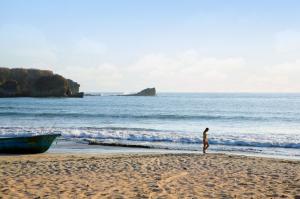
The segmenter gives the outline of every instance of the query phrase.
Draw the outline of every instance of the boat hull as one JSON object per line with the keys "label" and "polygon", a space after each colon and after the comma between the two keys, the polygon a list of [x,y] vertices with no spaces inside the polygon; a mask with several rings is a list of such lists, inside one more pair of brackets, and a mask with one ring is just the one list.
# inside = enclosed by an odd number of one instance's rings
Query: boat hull
{"label": "boat hull", "polygon": [[11,154],[29,154],[42,153],[48,150],[55,138],[61,135],[59,134],[54,134],[50,135],[40,135],[28,137],[24,137],[4,138],[0,138],[0,153]]}

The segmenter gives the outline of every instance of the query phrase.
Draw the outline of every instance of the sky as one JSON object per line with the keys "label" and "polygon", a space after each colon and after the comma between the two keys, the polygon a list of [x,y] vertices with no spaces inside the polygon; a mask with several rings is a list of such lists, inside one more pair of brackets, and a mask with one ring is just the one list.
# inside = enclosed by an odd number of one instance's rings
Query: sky
{"label": "sky", "polygon": [[104,92],[111,91],[134,92],[147,87],[156,87],[159,92],[300,92],[300,1],[294,0],[187,0],[105,0],[0,0],[0,67],[49,69],[55,72],[80,83],[82,91],[95,91]]}

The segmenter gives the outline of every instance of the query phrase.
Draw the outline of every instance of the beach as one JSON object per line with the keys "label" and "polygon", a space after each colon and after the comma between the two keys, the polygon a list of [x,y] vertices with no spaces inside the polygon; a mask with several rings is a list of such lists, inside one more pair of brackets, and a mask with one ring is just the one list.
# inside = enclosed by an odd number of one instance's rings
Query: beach
{"label": "beach", "polygon": [[0,156],[0,198],[294,198],[300,195],[300,160],[287,160],[267,158],[220,154],[149,154],[61,154],[45,153],[47,154],[34,155]]}
{"label": "beach", "polygon": [[162,0],[141,1],[135,0],[113,1],[5,0],[0,1],[0,199],[79,199],[83,198],[104,199],[253,199],[300,199],[300,0],[274,1],[248,1]]}

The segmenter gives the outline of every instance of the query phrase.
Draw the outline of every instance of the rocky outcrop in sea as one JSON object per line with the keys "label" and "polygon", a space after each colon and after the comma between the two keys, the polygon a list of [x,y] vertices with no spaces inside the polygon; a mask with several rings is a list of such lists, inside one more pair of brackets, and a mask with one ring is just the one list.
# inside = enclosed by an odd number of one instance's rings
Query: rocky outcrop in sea
{"label": "rocky outcrop in sea", "polygon": [[156,96],[156,89],[154,88],[147,88],[137,93],[133,94],[123,95],[124,96]]}

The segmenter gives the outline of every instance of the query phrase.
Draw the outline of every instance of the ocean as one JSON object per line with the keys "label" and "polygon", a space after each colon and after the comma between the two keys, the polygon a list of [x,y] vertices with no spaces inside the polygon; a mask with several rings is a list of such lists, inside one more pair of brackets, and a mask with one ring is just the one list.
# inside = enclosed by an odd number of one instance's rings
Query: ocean
{"label": "ocean", "polygon": [[211,129],[208,133],[210,145],[209,151],[214,152],[236,153],[300,158],[300,94],[240,93],[158,93],[157,97],[112,96],[109,92],[101,95],[95,94],[81,98],[0,98],[0,137],[32,135],[51,133],[61,133],[62,137],[58,142],[63,139],[64,143],[69,140],[84,143],[84,139],[93,139],[107,143],[113,143],[141,145],[159,149],[169,149],[183,151],[201,151],[202,133],[207,126]]}

